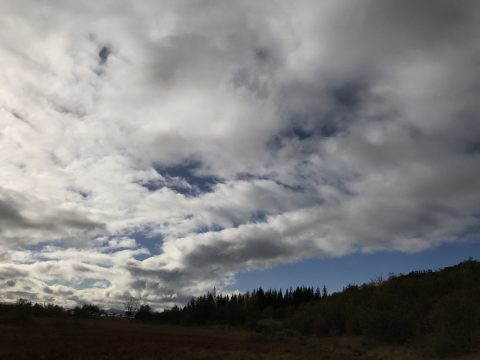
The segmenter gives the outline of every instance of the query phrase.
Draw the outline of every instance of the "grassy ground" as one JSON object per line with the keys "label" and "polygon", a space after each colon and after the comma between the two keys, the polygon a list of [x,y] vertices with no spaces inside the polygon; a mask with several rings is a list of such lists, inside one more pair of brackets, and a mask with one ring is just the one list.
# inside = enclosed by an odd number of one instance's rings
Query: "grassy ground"
{"label": "grassy ground", "polygon": [[[154,359],[276,359],[280,360],[301,359],[323,359],[341,360],[356,359],[363,360],[394,359],[411,360],[422,359],[421,355],[408,349],[371,346],[359,338],[343,338],[325,339],[305,338],[289,333],[272,335],[254,334],[250,332],[231,328],[188,328],[142,324],[123,320],[107,320],[43,319],[35,319],[27,324],[0,325],[0,359]],[[477,357],[462,358],[466,360],[480,359]]]}

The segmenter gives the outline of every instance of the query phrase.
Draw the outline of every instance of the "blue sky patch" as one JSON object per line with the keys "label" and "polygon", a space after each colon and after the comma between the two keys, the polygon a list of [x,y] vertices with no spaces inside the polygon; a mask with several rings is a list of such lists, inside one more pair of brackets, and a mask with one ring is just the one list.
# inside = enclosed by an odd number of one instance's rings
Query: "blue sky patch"
{"label": "blue sky patch", "polygon": [[214,224],[210,226],[205,225],[198,228],[193,231],[198,234],[210,232],[218,232],[224,230],[224,227],[221,226],[216,224]]}
{"label": "blue sky patch", "polygon": [[319,287],[325,285],[329,291],[339,291],[350,284],[361,284],[376,279],[380,276],[386,279],[391,272],[398,274],[404,274],[417,270],[434,270],[444,267],[454,265],[467,259],[471,256],[476,259],[480,259],[480,240],[453,244],[447,244],[436,248],[413,254],[393,251],[391,252],[385,251],[368,254],[357,253],[352,255],[337,258],[321,259],[312,259],[290,264],[277,266],[270,269],[237,273],[235,277],[237,282],[227,289],[234,290],[247,291],[257,287],[284,289],[301,285]]}
{"label": "blue sky patch", "polygon": [[218,178],[213,176],[200,174],[201,166],[202,168],[201,162],[194,160],[189,160],[179,164],[165,166],[155,165],[154,168],[158,173],[168,180],[168,187],[173,190],[182,194],[191,196],[195,196],[201,193],[212,191],[213,187],[221,181]]}
{"label": "blue sky patch", "polygon": [[98,54],[99,58],[99,64],[102,65],[106,64],[111,53],[111,49],[109,47],[105,46],[103,46],[99,52]]}
{"label": "blue sky patch", "polygon": [[160,253],[160,249],[164,239],[164,236],[160,234],[151,234],[147,229],[144,231],[138,231],[130,233],[126,233],[122,235],[124,235],[133,238],[137,243],[139,247],[147,249],[150,253],[150,255],[139,254],[134,256],[138,260],[142,260],[151,256],[156,255]]}

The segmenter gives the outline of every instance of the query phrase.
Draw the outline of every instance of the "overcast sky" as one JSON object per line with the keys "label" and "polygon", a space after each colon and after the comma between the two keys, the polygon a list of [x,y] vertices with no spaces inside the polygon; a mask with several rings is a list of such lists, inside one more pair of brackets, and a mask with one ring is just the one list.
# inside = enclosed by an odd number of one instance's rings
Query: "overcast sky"
{"label": "overcast sky", "polygon": [[316,258],[333,258],[389,250],[417,252],[478,237],[480,218],[480,2],[473,0],[344,0],[301,1],[134,0],[68,1],[2,0],[0,6],[0,286],[4,301],[21,297],[70,305],[87,301],[117,307],[131,295],[161,309],[213,288],[235,289],[235,273]]}

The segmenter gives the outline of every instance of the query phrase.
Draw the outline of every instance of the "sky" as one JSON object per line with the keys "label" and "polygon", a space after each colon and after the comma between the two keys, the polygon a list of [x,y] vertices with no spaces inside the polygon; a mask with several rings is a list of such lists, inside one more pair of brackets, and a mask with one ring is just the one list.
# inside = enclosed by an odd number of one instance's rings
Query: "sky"
{"label": "sky", "polygon": [[266,288],[287,289],[291,287],[302,286],[317,287],[321,289],[325,286],[328,293],[339,292],[349,285],[359,285],[382,279],[387,279],[392,275],[397,276],[420,270],[437,270],[454,265],[469,259],[470,257],[478,261],[480,257],[480,245],[475,242],[461,242],[454,244],[446,244],[424,251],[412,253],[407,253],[395,251],[382,251],[366,254],[351,254],[339,258],[321,259],[311,259],[289,264],[281,265],[268,269],[237,273],[236,278],[236,283],[231,286],[230,290],[244,292],[261,287],[265,289],[265,284],[269,284]]}
{"label": "sky", "polygon": [[29,0],[1,0],[0,9],[0,297],[9,302],[21,297],[71,306],[87,302],[119,307],[132,296],[161,310],[215,288],[221,291],[243,291],[254,286],[327,285],[337,290],[347,283],[367,281],[384,272],[443,266],[479,253],[480,199],[480,3],[475,0],[319,0],[278,1],[162,0],[40,1]]}

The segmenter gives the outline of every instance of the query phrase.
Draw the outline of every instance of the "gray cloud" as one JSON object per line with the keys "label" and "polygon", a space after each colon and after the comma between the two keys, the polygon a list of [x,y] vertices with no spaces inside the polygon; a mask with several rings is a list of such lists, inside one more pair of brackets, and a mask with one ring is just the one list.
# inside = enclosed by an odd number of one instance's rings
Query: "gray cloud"
{"label": "gray cloud", "polygon": [[14,192],[10,192],[0,188],[0,243],[5,242],[12,242],[14,246],[21,243],[28,244],[39,242],[50,241],[82,236],[101,232],[104,228],[103,224],[89,219],[86,215],[77,211],[55,208],[49,209],[49,213],[46,213],[42,202]]}
{"label": "gray cloud", "polygon": [[0,201],[0,213],[2,225],[7,226],[11,226],[15,227],[24,226],[26,223],[25,219],[21,216],[17,209],[6,201]]}
{"label": "gray cloud", "polygon": [[21,278],[28,276],[28,273],[12,266],[4,266],[0,268],[0,279],[3,280],[12,280],[14,281]]}

